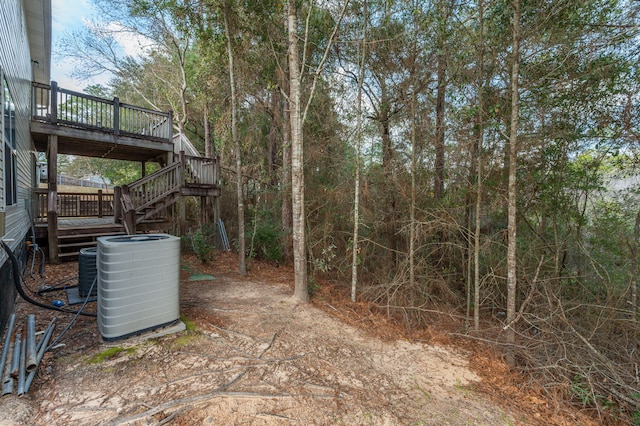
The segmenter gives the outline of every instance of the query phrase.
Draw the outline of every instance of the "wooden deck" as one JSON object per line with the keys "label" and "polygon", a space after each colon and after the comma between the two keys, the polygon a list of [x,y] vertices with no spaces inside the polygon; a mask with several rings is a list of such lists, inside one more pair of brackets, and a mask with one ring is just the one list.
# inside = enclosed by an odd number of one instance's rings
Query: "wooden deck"
{"label": "wooden deck", "polygon": [[[114,219],[113,216],[99,218],[92,217],[62,218],[58,219],[58,229],[96,228],[119,226],[121,225],[114,223]],[[44,221],[35,223],[37,237],[41,237],[46,236],[46,232],[48,224]]]}
{"label": "wooden deck", "polygon": [[[102,230],[109,230],[117,228],[123,230],[122,225],[118,223],[114,223],[114,218],[111,216],[100,218],[90,217],[64,218],[58,219],[58,229],[64,231],[76,230],[78,231],[86,229],[94,230],[97,234]],[[166,221],[157,220],[155,221],[149,221],[145,224],[148,226],[142,228],[141,230],[146,232],[155,228],[161,229],[167,226]],[[35,223],[36,234],[37,238],[46,237],[48,224],[45,222]]]}
{"label": "wooden deck", "polygon": [[59,229],[70,228],[93,227],[107,226],[111,226],[115,225],[113,216],[99,218],[93,217],[64,218],[59,218],[58,223]]}
{"label": "wooden deck", "polygon": [[49,85],[33,82],[32,87],[32,109],[31,132],[36,149],[41,152],[46,152],[51,135],[57,137],[57,153],[92,157],[139,161],[162,161],[173,152],[172,121],[172,113],[151,110],[119,102],[118,98],[104,99],[58,87],[54,81]]}
{"label": "wooden deck", "polygon": [[[113,216],[100,218],[92,217],[62,218],[58,219],[58,224],[55,241],[57,246],[57,258],[60,260],[71,259],[75,259],[82,248],[93,247],[97,246],[97,238],[102,236],[119,235],[125,234],[123,226],[113,222]],[[42,241],[49,241],[49,231],[47,222],[40,222],[35,224],[35,229],[36,237]]]}
{"label": "wooden deck", "polygon": [[[92,217],[62,218],[58,219],[57,237],[57,258],[60,260],[70,260],[75,259],[82,248],[93,247],[97,246],[97,238],[107,236],[127,234],[123,225],[115,222],[113,216],[99,218]],[[151,220],[138,227],[138,232],[168,232],[172,223],[166,220]],[[48,223],[42,222],[35,224],[36,237],[42,241],[47,241],[49,237],[48,232]]]}
{"label": "wooden deck", "polygon": [[[179,218],[175,224],[176,211],[174,205],[182,196],[195,196],[201,199],[201,217],[206,218],[206,198],[213,196],[218,204],[221,190],[219,183],[219,158],[207,158],[186,155],[182,148],[179,153],[175,151],[173,133],[173,112],[161,112],[123,103],[118,98],[106,99],[61,88],[53,81],[50,85],[33,82],[32,89],[31,134],[36,150],[47,154],[47,189],[34,189],[33,217],[37,237],[46,243],[50,261],[55,262],[77,256],[80,249],[97,245],[98,237],[111,235],[134,234],[144,232],[165,232],[171,229],[182,229]],[[83,194],[72,192],[58,192],[57,183],[58,154],[65,154],[108,159],[116,159],[140,162],[143,177],[134,182],[114,188],[114,193]],[[150,175],[144,176],[145,162],[157,162],[161,168]],[[219,216],[219,204],[215,205],[215,222]]]}

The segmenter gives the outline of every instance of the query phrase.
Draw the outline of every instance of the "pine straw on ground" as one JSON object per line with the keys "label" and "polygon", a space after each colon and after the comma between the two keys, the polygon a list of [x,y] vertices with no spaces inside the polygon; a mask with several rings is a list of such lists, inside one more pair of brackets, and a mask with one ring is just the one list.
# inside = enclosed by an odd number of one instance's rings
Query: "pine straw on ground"
{"label": "pine straw on ground", "polygon": [[[483,380],[474,385],[474,390],[484,394],[498,405],[522,414],[518,420],[524,424],[556,425],[561,426],[578,424],[585,425],[602,424],[602,419],[597,420],[567,404],[562,389],[558,388],[557,396],[551,398],[539,389],[531,385],[531,381],[510,369],[493,346],[487,343],[467,338],[457,332],[465,327],[450,316],[440,315],[436,325],[418,329],[407,327],[400,318],[389,315],[374,304],[364,301],[351,302],[347,286],[336,282],[315,278],[319,285],[311,300],[312,304],[344,322],[384,341],[403,339],[413,342],[437,344],[460,348],[470,353],[470,366]],[[253,260],[249,264],[248,278],[255,281],[288,285],[293,295],[293,268],[288,265],[275,265]],[[68,262],[57,265],[47,265],[46,282],[54,285],[77,275],[77,262]],[[199,323],[208,323],[221,327],[227,326],[198,306],[197,300],[183,300],[182,303],[186,310],[187,316]],[[217,252],[215,262],[216,274],[237,274],[237,255],[227,252]],[[95,332],[80,334],[75,333],[73,342],[67,341],[67,347],[61,351],[70,353],[94,344],[100,340]],[[183,254],[182,264],[205,273],[210,269],[210,264],[202,264],[193,254]],[[32,292],[36,292],[43,280],[36,276],[30,279],[28,270],[25,286]],[[38,315],[39,329],[48,323],[48,316]],[[25,311],[32,310],[23,305]]]}
{"label": "pine straw on ground", "polygon": [[394,318],[372,303],[364,301],[351,302],[348,288],[334,281],[320,280],[321,285],[311,300],[314,305],[337,317],[343,322],[360,328],[372,335],[384,340],[394,340],[400,338],[415,342],[430,343],[462,348],[470,353],[469,367],[482,378],[481,382],[473,386],[475,390],[483,393],[498,405],[525,414],[525,424],[537,423],[541,425],[570,426],[578,424],[586,426],[608,424],[616,424],[614,419],[597,419],[566,402],[564,388],[558,385],[554,398],[547,397],[540,388],[524,383],[531,382],[508,366],[497,349],[488,343],[465,337],[458,333],[460,329],[464,329],[464,325],[445,312],[438,316],[437,326],[429,326],[419,329],[406,327],[401,318]]}

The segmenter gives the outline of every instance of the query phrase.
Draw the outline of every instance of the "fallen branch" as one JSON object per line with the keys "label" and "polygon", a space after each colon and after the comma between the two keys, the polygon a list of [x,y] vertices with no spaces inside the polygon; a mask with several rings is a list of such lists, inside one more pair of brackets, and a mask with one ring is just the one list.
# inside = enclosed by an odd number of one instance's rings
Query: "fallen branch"
{"label": "fallen branch", "polygon": [[122,419],[117,419],[110,423],[110,425],[124,425],[133,423],[142,419],[148,417],[177,406],[185,406],[191,404],[195,404],[219,395],[245,375],[246,371],[237,375],[229,382],[206,394],[193,397],[188,397],[166,402],[141,413]]}
{"label": "fallen branch", "polygon": [[267,346],[261,353],[258,357],[258,359],[261,359],[264,354],[271,348],[274,342],[276,337],[276,333],[274,333],[271,339],[271,340]]}
{"label": "fallen branch", "polygon": [[177,410],[170,415],[165,418],[159,422],[158,422],[156,426],[161,426],[169,423],[173,421],[177,416],[177,415],[183,411],[184,411],[184,407]]}
{"label": "fallen branch", "polygon": [[[461,337],[465,338],[479,341],[489,343],[496,345],[499,345],[523,349],[527,349],[527,347],[522,345],[514,344],[509,344],[505,342],[501,342],[496,340],[487,339],[479,337],[458,333],[448,333],[448,335]],[[419,342],[424,342],[426,341],[420,340],[416,340]]]}
{"label": "fallen branch", "polygon": [[282,399],[286,398],[309,397],[320,399],[331,399],[340,398],[340,395],[316,394],[271,394],[248,392],[228,392],[215,390],[206,394],[194,397],[183,398],[167,402],[144,412],[122,419],[117,419],[108,424],[115,426],[119,426],[134,423],[146,418],[180,405],[179,411],[184,410],[185,406],[198,404],[215,397],[238,398]]}

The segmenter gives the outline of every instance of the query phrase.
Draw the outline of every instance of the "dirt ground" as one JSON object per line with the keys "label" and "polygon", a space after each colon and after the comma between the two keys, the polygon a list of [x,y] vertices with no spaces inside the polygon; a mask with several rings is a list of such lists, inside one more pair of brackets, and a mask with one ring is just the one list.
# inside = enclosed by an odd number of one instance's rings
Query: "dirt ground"
{"label": "dirt ground", "polygon": [[[187,323],[186,331],[149,339],[139,337],[108,343],[101,342],[95,319],[80,317],[61,341],[64,345],[47,353],[29,393],[21,397],[10,395],[0,398],[0,425],[147,425],[152,424],[201,425],[507,425],[536,423],[536,416],[516,410],[507,400],[503,405],[480,390],[483,380],[469,365],[470,354],[463,349],[386,337],[341,320],[332,310],[340,310],[328,304],[297,304],[292,298],[292,273],[291,269],[254,263],[247,278],[237,275],[235,256],[221,252],[212,263],[204,265],[191,256],[183,255],[181,277],[181,312]],[[19,322],[28,313],[35,313],[39,330],[43,329],[54,314],[59,320],[54,339],[73,316],[37,308],[19,299],[17,309]],[[77,263],[47,266],[46,282],[55,283],[77,274]],[[43,283],[37,278],[26,280],[27,286],[33,290]],[[211,274],[215,279],[196,280],[199,274]],[[95,303],[90,303],[86,310],[95,312]],[[96,361],[101,353],[105,359]]]}

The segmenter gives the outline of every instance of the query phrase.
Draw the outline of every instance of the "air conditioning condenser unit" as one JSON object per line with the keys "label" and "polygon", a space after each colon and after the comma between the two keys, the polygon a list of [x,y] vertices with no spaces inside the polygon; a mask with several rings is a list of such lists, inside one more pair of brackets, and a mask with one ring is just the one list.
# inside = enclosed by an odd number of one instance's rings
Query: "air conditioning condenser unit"
{"label": "air conditioning condenser unit", "polygon": [[179,282],[180,238],[166,234],[140,234],[136,235],[101,237],[97,239],[98,313],[98,328],[104,340],[115,340],[158,328],[179,321]]}

